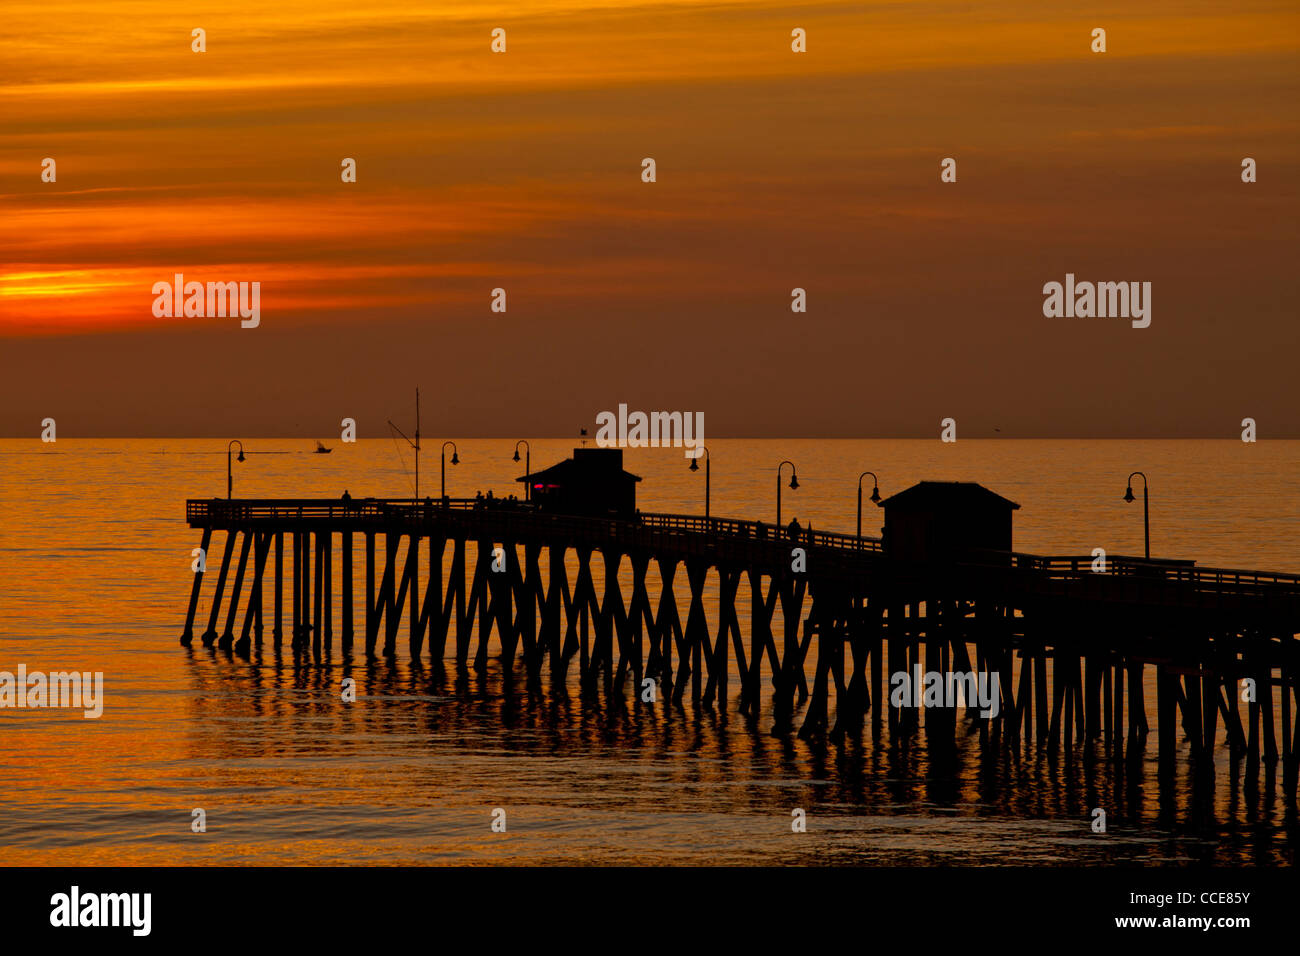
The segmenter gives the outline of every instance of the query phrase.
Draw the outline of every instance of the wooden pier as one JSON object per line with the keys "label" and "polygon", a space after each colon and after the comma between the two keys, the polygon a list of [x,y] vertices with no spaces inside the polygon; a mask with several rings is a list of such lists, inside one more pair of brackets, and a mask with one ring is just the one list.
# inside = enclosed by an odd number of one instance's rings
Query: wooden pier
{"label": "wooden pier", "polygon": [[[1300,641],[1300,575],[1202,568],[1193,564],[1109,556],[1104,572],[1093,571],[1093,556],[1050,557],[1012,552],[971,552],[944,563],[892,560],[878,539],[822,532],[798,534],[752,521],[645,513],[626,520],[552,515],[513,501],[492,506],[470,500],[210,500],[187,501],[187,517],[208,553],[215,532],[225,534],[202,643],[246,655],[268,625],[276,647],[287,633],[296,654],[332,654],[337,606],[340,651],[348,655],[362,639],[366,656],[393,655],[404,632],[410,656],[444,660],[451,637],[457,665],[486,668],[493,636],[506,672],[521,664],[528,678],[564,679],[575,657],[583,686],[623,694],[630,677],[635,702],[647,677],[655,681],[658,696],[705,706],[729,699],[729,676],[737,675],[740,710],[755,716],[767,680],[777,732],[794,732],[815,742],[870,730],[903,741],[920,728],[922,707],[892,705],[890,677],[915,672],[997,674],[997,716],[980,717],[978,702],[924,713],[927,740],[977,731],[984,742],[1059,750],[1099,738],[1115,757],[1149,734],[1143,675],[1154,667],[1159,760],[1172,770],[1183,736],[1196,771],[1211,774],[1221,731],[1231,757],[1271,768],[1281,757],[1284,787],[1294,798],[1300,749],[1297,683]],[[191,645],[205,573],[195,573],[181,644]],[[354,615],[357,569],[365,576],[363,613]],[[285,543],[292,567],[289,611],[284,609]],[[749,633],[741,631],[741,582],[749,593]],[[706,615],[706,591],[717,590],[715,620]],[[364,569],[353,565],[358,535],[365,554]],[[1254,682],[1254,698],[1241,707],[1246,678]]]}

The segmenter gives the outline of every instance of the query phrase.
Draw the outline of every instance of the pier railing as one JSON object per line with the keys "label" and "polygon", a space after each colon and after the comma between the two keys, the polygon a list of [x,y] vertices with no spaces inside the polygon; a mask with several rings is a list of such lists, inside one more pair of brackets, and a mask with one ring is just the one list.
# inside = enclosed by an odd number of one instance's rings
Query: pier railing
{"label": "pier railing", "polygon": [[1106,554],[1104,571],[1092,571],[1098,557],[1091,555],[1049,556],[1018,552],[1004,552],[984,550],[970,550],[963,553],[962,560],[976,564],[1002,563],[1018,569],[1040,571],[1051,577],[1073,577],[1091,573],[1125,576],[1157,577],[1163,580],[1221,587],[1230,586],[1270,586],[1279,585],[1300,590],[1300,574],[1239,569],[1197,567],[1194,560],[1148,558]]}
{"label": "pier railing", "polygon": [[808,546],[850,552],[882,552],[881,539],[830,532],[801,530],[795,538],[785,529],[758,521],[665,513],[639,513],[631,519],[555,515],[523,502],[495,499],[357,499],[216,499],[187,501],[187,518],[192,526],[214,522],[267,521],[346,521],[386,523],[406,523],[432,520],[442,514],[484,511],[496,516],[517,516],[522,522],[556,532],[599,532],[617,537],[616,527],[640,527],[658,531],[721,536],[764,542],[791,541]]}

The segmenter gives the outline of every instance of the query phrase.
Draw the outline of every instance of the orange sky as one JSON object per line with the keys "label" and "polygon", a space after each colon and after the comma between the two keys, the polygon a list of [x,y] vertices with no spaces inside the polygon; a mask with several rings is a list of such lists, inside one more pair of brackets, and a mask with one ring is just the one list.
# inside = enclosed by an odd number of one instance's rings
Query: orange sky
{"label": "orange sky", "polygon": [[[0,29],[0,435],[34,437],[48,414],[66,435],[320,433],[343,415],[392,417],[421,383],[439,428],[459,434],[566,434],[618,405],[704,410],[713,434],[931,435],[946,414],[1013,435],[1231,435],[1243,415],[1258,418],[1262,437],[1300,437],[1295,384],[1300,9],[1290,2],[1137,2],[1090,7],[1086,14],[1039,3],[536,2],[427,4],[317,0],[188,6],[144,0],[128,3],[9,3]],[[1069,272],[1097,280],[1148,280],[1154,284],[1153,327],[1042,317],[1042,285]],[[262,282],[262,325],[253,331],[227,319],[154,318],[152,284],[179,272],[194,280]],[[176,394],[222,395],[198,422]],[[939,183],[939,159],[958,158],[958,183]],[[1241,157],[1259,160],[1259,183],[1239,182]],[[809,313],[789,312],[792,287],[808,289]],[[507,288],[509,313],[489,312],[489,291]],[[340,183],[339,161],[357,158],[358,183]],[[1088,51],[1094,26],[1108,29],[1108,53]],[[508,30],[508,53],[488,51],[494,26]],[[791,28],[807,29],[808,53],[790,53]],[[656,157],[659,182],[640,182],[642,157]],[[58,182],[40,182],[40,161],[56,158]],[[190,52],[192,28],[207,30],[207,53]]]}

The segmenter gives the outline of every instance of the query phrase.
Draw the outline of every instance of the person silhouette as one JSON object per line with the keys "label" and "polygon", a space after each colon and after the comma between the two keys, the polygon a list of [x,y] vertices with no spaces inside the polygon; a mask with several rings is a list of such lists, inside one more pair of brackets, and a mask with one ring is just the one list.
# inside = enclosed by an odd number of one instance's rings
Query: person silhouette
{"label": "person silhouette", "polygon": [[352,500],[349,492],[346,488],[341,497],[344,502]]}
{"label": "person silhouette", "polygon": [[788,527],[788,533],[791,539],[797,540],[799,536],[801,529],[796,517],[793,517]]}

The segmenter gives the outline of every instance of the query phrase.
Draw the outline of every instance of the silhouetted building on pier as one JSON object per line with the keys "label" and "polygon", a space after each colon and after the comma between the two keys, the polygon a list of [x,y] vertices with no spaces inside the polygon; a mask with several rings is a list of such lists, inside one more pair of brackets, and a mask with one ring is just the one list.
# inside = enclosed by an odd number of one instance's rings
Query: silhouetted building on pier
{"label": "silhouetted building on pier", "polygon": [[574,456],[548,468],[516,479],[531,484],[531,500],[538,510],[560,514],[632,518],[636,511],[636,484],[641,478],[622,469],[622,448],[574,448]]}
{"label": "silhouetted building on pier", "polygon": [[946,560],[967,549],[1012,551],[1012,513],[1019,505],[974,482],[923,481],[878,503],[885,511],[884,548],[889,557],[912,561]]}

